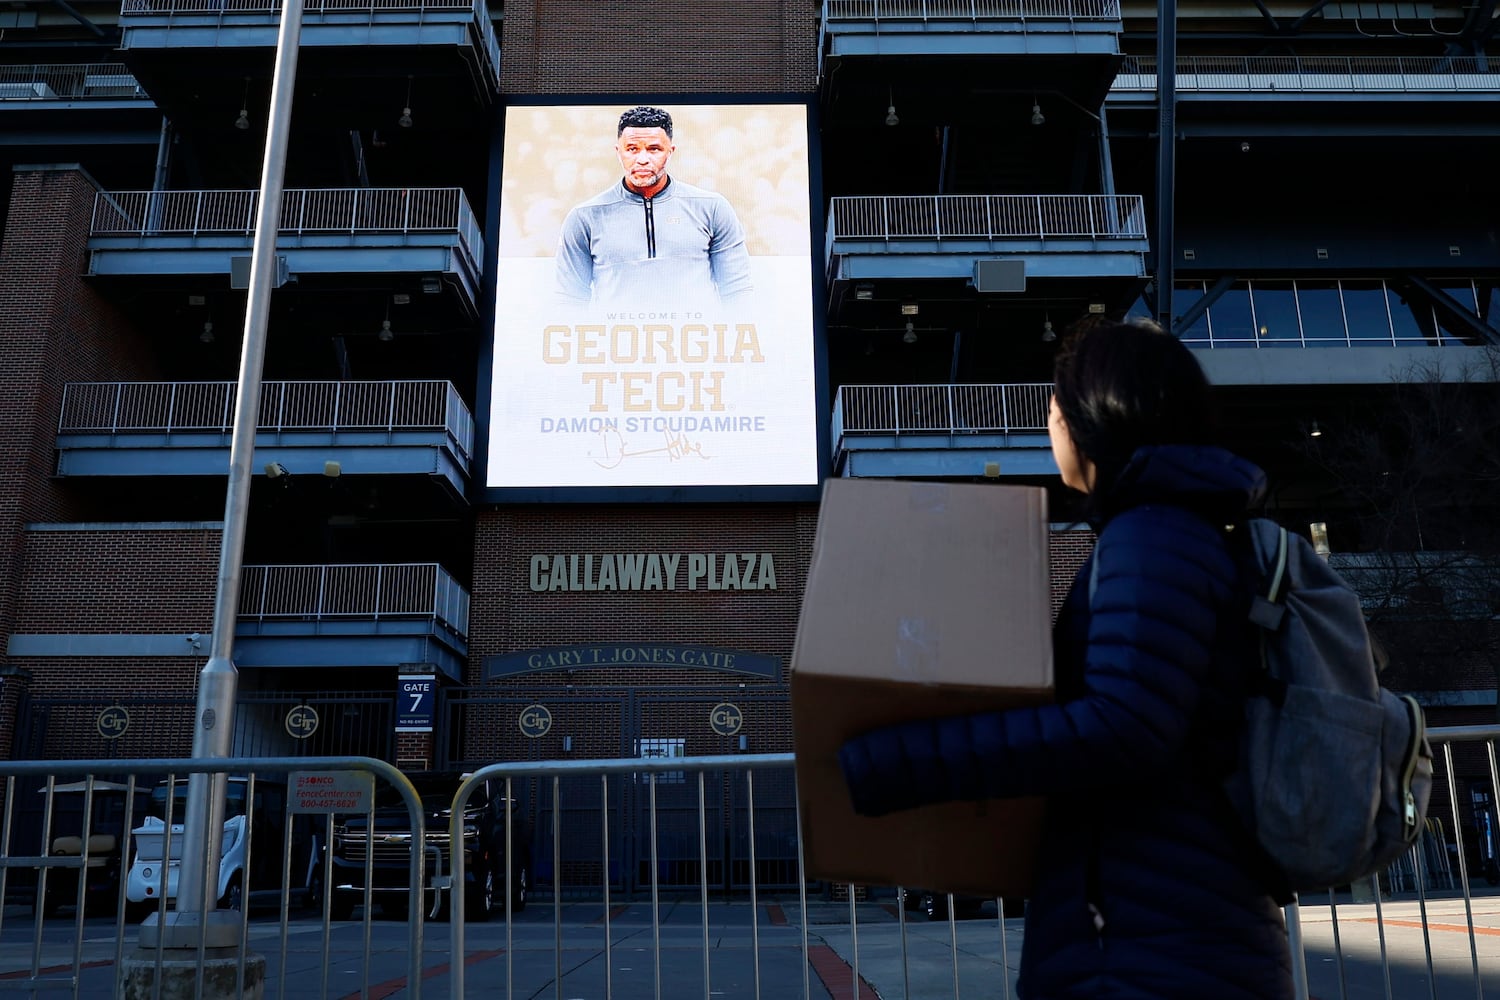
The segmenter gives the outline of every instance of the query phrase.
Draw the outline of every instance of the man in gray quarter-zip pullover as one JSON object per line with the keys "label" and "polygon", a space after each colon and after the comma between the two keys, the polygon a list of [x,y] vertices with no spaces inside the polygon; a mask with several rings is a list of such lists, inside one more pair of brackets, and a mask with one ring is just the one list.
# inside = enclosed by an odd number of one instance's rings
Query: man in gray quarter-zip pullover
{"label": "man in gray quarter-zip pullover", "polygon": [[618,119],[616,149],[623,171],[623,181],[571,210],[564,221],[556,259],[557,293],[566,300],[625,309],[665,309],[734,301],[753,291],[744,228],[724,196],[669,177],[666,164],[674,150],[671,115],[661,109],[641,106],[627,110]]}

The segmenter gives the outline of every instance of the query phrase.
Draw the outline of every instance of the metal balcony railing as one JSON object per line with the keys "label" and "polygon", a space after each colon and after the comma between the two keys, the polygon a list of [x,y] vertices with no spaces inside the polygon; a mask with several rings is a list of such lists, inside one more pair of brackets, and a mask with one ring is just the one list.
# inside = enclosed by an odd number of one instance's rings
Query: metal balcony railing
{"label": "metal balcony railing", "polygon": [[[257,431],[353,431],[444,430],[466,457],[472,453],[474,420],[453,385],[445,381],[342,382],[336,381],[272,381],[263,383]],[[232,432],[237,386],[234,382],[105,382],[65,384],[58,434],[155,432]]]}
{"label": "metal balcony railing", "polygon": [[[165,13],[279,13],[282,7],[281,0],[123,0],[121,15]],[[305,0],[304,14],[331,12],[360,12],[466,10],[474,7],[473,0]]]}
{"label": "metal balcony railing", "polygon": [[437,563],[400,563],[392,564],[254,565],[243,566],[238,618],[253,621],[284,620],[328,621],[335,620],[396,618],[431,618],[461,634],[467,633],[470,595]]}
{"label": "metal balcony railing", "polygon": [[[414,14],[419,20],[424,14],[469,11],[480,37],[480,47],[488,60],[490,81],[498,87],[500,60],[499,44],[486,2],[472,0],[308,0],[304,5],[304,18],[327,14]],[[282,0],[123,0],[121,11],[123,17],[165,14],[173,15],[280,14]]]}
{"label": "metal balcony railing", "polygon": [[826,22],[885,20],[970,20],[1062,19],[1071,20],[1121,20],[1120,0],[825,0],[824,18]]}
{"label": "metal balcony railing", "polygon": [[[1355,56],[1196,56],[1177,59],[1176,89],[1180,91],[1332,92],[1489,92],[1500,90],[1500,65],[1470,56]],[[1116,91],[1155,90],[1156,84],[1156,57],[1140,56],[1126,58],[1112,87]]]}
{"label": "metal balcony railing", "polygon": [[0,66],[0,101],[93,100],[149,100],[148,96],[123,63],[81,63],[77,64],[25,64]]}
{"label": "metal balcony railing", "polygon": [[845,434],[980,433],[1045,432],[1052,386],[1048,383],[1005,384],[840,385],[833,411],[833,437],[836,444]]}
{"label": "metal balcony railing", "polygon": [[[284,235],[385,233],[400,234],[456,232],[473,263],[482,261],[483,244],[477,219],[460,188],[341,188],[337,189],[288,189],[283,192],[279,232]],[[196,236],[215,234],[253,235],[259,194],[258,190],[188,190],[97,192],[90,228],[90,236],[131,235],[149,236],[183,234]]]}
{"label": "metal balcony railing", "polygon": [[830,199],[830,238],[872,240],[918,239],[922,240],[1036,238],[1144,239],[1146,235],[1143,199],[1137,195],[931,195],[923,196],[855,196]]}

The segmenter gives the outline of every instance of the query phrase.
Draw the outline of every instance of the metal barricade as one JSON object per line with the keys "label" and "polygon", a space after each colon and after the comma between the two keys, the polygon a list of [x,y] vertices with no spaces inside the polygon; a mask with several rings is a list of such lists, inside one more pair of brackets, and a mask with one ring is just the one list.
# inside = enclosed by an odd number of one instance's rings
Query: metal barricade
{"label": "metal barricade", "polygon": [[[158,774],[180,783],[186,774],[226,768],[262,784],[298,772],[372,774],[403,794],[411,837],[375,836],[373,808],[344,818],[345,841],[359,814],[366,820],[360,858],[368,867],[378,852],[406,849],[413,892],[403,895],[409,926],[372,928],[368,870],[360,925],[344,923],[356,901],[323,892],[321,913],[294,921],[283,893],[278,925],[243,923],[236,958],[243,966],[252,939],[266,952],[265,995],[341,997],[433,994],[451,996],[747,998],[799,996],[1014,997],[1023,921],[1004,901],[964,899],[890,887],[810,884],[803,866],[789,754],[742,754],[716,757],[494,763],[462,778],[443,827],[421,826],[440,806],[420,806],[409,781],[387,763],[355,758],[45,762],[0,764],[5,799],[0,841],[0,895],[8,874],[37,870],[38,884],[36,912],[23,938],[0,925],[0,992],[70,989],[74,996],[119,997],[124,964],[161,962],[147,950],[125,954],[133,932],[122,897],[109,898],[114,934],[106,938],[79,912],[66,928],[43,920],[48,910],[88,902],[87,887],[61,872],[89,878],[109,849],[103,824],[64,825],[60,796],[117,797],[128,805]],[[1426,829],[1407,857],[1367,884],[1303,898],[1286,912],[1300,998],[1437,998],[1500,995],[1500,887],[1500,850],[1492,820],[1500,792],[1494,748],[1498,725],[1433,729],[1439,774]],[[481,807],[496,810],[505,843],[497,858],[475,836]],[[448,946],[424,955],[423,919],[450,918]],[[533,845],[524,820],[540,802],[552,816]],[[23,850],[22,818],[48,847]],[[551,881],[539,902],[533,878],[546,859]],[[909,918],[907,905],[919,899],[930,920]],[[331,884],[331,851],[321,859],[325,887]],[[499,923],[481,928],[468,918],[492,914]],[[279,873],[286,882],[293,867],[287,850]],[[317,817],[332,836],[335,812]],[[562,794],[568,782],[587,788],[587,794]],[[982,905],[986,919],[959,919]],[[777,874],[794,863],[795,879]]]}
{"label": "metal barricade", "polygon": [[[425,824],[421,804],[408,777],[388,762],[358,757],[308,758],[154,759],[0,762],[0,993],[70,990],[73,997],[284,996],[309,992],[300,959],[290,953],[294,889],[302,902],[321,904],[319,927],[298,929],[298,949],[310,932],[319,931],[320,996],[330,996],[330,973],[360,976],[359,996],[370,995],[373,850],[365,850],[362,933],[357,944],[341,929],[337,948],[332,939],[335,816],[347,823],[363,817],[368,844],[375,819],[377,778],[388,802],[404,804],[409,837],[406,902],[409,927],[402,951],[410,997],[421,996]],[[240,910],[234,946],[210,946],[206,918],[169,945],[162,928],[176,893],[188,776],[228,773],[225,832],[215,894],[222,908]],[[6,937],[6,906],[18,881],[35,874],[29,953],[23,960],[20,937]],[[280,904],[275,952],[252,952],[249,913],[253,901],[268,894]],[[112,914],[112,936],[99,937],[97,924],[84,925],[89,912]],[[45,921],[70,905],[75,910],[70,934]],[[334,995],[349,994],[349,980],[343,981]]]}

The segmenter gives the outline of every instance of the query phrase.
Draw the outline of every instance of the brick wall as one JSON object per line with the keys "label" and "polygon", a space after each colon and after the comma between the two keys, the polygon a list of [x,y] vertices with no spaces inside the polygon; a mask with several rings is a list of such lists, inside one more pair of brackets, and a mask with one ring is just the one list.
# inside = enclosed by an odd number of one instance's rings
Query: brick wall
{"label": "brick wall", "polygon": [[[22,170],[0,180],[11,185],[12,193],[0,248],[0,332],[0,434],[0,636],[16,632],[15,615],[25,587],[22,579],[23,525],[35,521],[73,521],[85,516],[86,506],[64,482],[53,479],[55,440],[62,390],[65,382],[151,377],[141,360],[150,356],[139,334],[86,282],[88,227],[95,189],[81,170],[60,169]],[[89,610],[63,593],[57,611],[87,618]],[[0,704],[0,733],[15,724]],[[36,670],[38,684],[47,685],[52,665]],[[120,595],[100,592],[107,604]],[[8,752],[10,741],[0,742],[0,754]]]}
{"label": "brick wall", "polygon": [[[25,634],[185,634],[211,632],[221,532],[216,529],[166,530],[133,527],[79,531],[23,531],[18,573],[21,582],[12,631]],[[13,657],[10,665],[28,670],[34,717],[16,724],[14,736],[30,738],[18,753],[48,759],[190,755],[193,705],[204,657],[79,656]],[[129,711],[130,727],[119,739],[104,739],[95,726],[100,710],[117,703]]]}
{"label": "brick wall", "polygon": [[[471,666],[468,681],[477,684],[480,659],[485,655],[528,648],[598,642],[662,642],[697,643],[789,658],[816,524],[816,508],[810,505],[704,506],[663,505],[577,508],[557,506],[484,512],[477,516],[470,638]],[[776,576],[776,590],[676,591],[533,592],[530,588],[530,556],[535,553],[772,553]],[[657,675],[677,683],[691,683],[703,676],[701,671],[669,671]],[[628,672],[610,671],[607,679],[626,679]]]}
{"label": "brick wall", "polygon": [[524,0],[506,3],[502,42],[502,91],[513,94],[554,94],[811,93],[816,87],[817,4],[789,4],[764,0],[668,0],[648,5],[607,0],[584,4],[554,0]]}
{"label": "brick wall", "polygon": [[[222,532],[215,528],[154,530],[148,527],[102,528],[93,531],[27,531],[22,534],[21,584],[11,631],[25,633],[207,633],[211,631]],[[46,688],[56,682],[39,676],[36,684]]]}
{"label": "brick wall", "polygon": [[1088,558],[1094,546],[1096,535],[1090,528],[1054,528],[1049,537],[1049,564],[1051,580],[1052,611],[1055,618],[1079,570]]}
{"label": "brick wall", "polygon": [[[505,701],[472,706],[464,713],[465,754],[474,760],[551,758],[562,755],[562,738],[572,736],[574,757],[613,756],[634,752],[621,742],[622,714],[628,707],[639,713],[640,734],[685,737],[689,754],[735,752],[738,741],[715,734],[706,723],[709,710],[721,699],[741,706],[751,750],[765,752],[791,749],[790,718],[784,689],[818,516],[811,505],[697,506],[532,508],[482,512],[477,519],[468,683],[504,693]],[[770,552],[775,562],[776,591],[670,591],[532,592],[529,579],[531,554],[613,553]],[[782,664],[781,675],[773,680],[708,670],[625,667],[555,671],[487,682],[481,676],[484,656],[532,648],[629,642],[698,644],[776,656]],[[1051,538],[1054,612],[1094,542],[1091,531],[1055,531]],[[519,715],[534,700],[552,713],[552,731],[537,740],[520,736]],[[665,687],[677,689],[654,697],[649,691]]]}
{"label": "brick wall", "polygon": [[[739,690],[781,689],[789,663],[816,522],[813,505],[640,506],[519,508],[481,513],[476,519],[476,553],[470,624],[469,684],[482,685],[481,664],[486,655],[540,647],[603,643],[683,643],[725,648],[776,657],[783,666],[775,679],[707,670],[630,667],[554,672],[489,684],[517,697],[516,703],[471,710],[466,719],[467,754],[478,758],[551,756],[552,745],[566,735],[577,736],[574,756],[617,756],[620,752],[619,693],[622,688],[676,685],[702,687],[707,703],[678,701],[651,705],[653,733],[690,735],[709,742],[690,746],[688,753],[726,752],[704,721],[715,699],[740,697]],[[687,590],[685,559],[674,591],[533,592],[530,583],[531,555],[574,553],[755,553],[761,562],[769,552],[775,568],[776,590]],[[790,748],[789,711],[783,694],[767,702],[757,725],[759,751]],[[554,713],[553,738],[543,742],[520,737],[516,719],[529,698],[544,698]]]}

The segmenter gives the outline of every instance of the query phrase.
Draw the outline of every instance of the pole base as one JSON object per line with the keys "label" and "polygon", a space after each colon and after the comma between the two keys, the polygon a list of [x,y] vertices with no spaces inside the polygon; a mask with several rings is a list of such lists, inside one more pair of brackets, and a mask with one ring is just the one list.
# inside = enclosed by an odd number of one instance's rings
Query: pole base
{"label": "pole base", "polygon": [[142,949],[154,950],[159,946],[171,950],[190,949],[196,953],[200,945],[210,950],[238,948],[244,916],[241,912],[232,910],[213,910],[206,913],[169,911],[164,924],[159,921],[160,914],[152,911],[140,925],[138,943]]}
{"label": "pole base", "polygon": [[[200,965],[196,946],[191,949],[169,948],[162,951],[160,991],[156,990],[157,952],[155,948],[139,947],[123,960],[121,968],[121,997],[125,1000],[230,1000],[237,997],[246,1000],[264,1000],[266,961],[264,956],[252,953],[245,954],[243,986],[239,977],[239,957],[237,949],[206,948]],[[197,988],[201,975],[202,991]]]}

